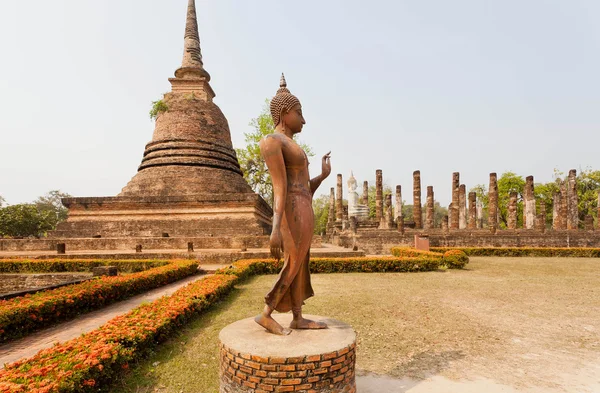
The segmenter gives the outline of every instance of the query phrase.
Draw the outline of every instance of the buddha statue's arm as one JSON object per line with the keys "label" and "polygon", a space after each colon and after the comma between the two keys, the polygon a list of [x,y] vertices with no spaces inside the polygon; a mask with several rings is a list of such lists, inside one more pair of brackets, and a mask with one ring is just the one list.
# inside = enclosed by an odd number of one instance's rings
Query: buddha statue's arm
{"label": "buddha statue's arm", "polygon": [[272,179],[274,199],[273,204],[273,212],[272,231],[270,239],[270,246],[272,255],[278,260],[281,258],[282,251],[281,222],[285,209],[287,194],[287,177],[285,163],[283,156],[281,141],[272,135],[270,135],[260,141],[259,145],[263,159],[264,159]]}
{"label": "buddha statue's arm", "polygon": [[310,186],[311,192],[314,196],[314,194],[322,182],[324,180],[328,177],[331,171],[330,154],[332,152],[329,152],[322,157],[322,170],[321,174],[317,176],[310,180]]}

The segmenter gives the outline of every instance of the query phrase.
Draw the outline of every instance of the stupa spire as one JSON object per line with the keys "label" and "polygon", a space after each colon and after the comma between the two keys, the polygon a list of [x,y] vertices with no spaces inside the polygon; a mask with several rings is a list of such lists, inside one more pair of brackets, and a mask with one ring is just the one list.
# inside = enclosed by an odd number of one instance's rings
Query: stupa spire
{"label": "stupa spire", "polygon": [[[201,51],[197,18],[195,0],[188,0],[185,31],[184,38],[184,50],[182,64],[180,68],[175,71],[175,78],[170,79],[173,86],[173,91],[183,91],[192,92],[203,91],[207,93],[207,99],[214,97],[214,93],[208,84],[210,80],[210,75],[204,68]],[[191,82],[195,80],[199,82]]]}

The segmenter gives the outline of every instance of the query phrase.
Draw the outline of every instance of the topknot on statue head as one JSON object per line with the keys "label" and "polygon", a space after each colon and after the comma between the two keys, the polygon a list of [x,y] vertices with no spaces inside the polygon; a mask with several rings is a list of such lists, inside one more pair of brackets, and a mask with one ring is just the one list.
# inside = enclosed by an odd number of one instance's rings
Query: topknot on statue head
{"label": "topknot on statue head", "polygon": [[283,72],[280,81],[280,88],[278,89],[276,94],[271,101],[270,106],[270,110],[273,121],[274,126],[276,126],[280,123],[281,116],[284,110],[287,111],[291,110],[295,105],[301,105],[299,99],[290,92],[287,88],[287,84]]}

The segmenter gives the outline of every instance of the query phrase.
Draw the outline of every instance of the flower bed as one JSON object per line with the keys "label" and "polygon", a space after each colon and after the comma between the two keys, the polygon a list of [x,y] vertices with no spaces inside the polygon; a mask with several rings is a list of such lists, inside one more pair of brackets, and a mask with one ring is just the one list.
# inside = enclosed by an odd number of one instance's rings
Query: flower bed
{"label": "flower bed", "polygon": [[153,268],[167,265],[169,262],[165,260],[85,260],[57,259],[43,260],[21,259],[9,259],[5,260],[0,260],[0,273],[43,273],[66,272],[91,272],[94,267],[103,266],[116,266],[120,272],[134,273],[144,271]]}
{"label": "flower bed", "polygon": [[124,369],[128,368],[128,364],[142,353],[165,339],[192,316],[199,313],[222,296],[230,291],[236,278],[230,275],[215,275],[183,287],[170,296],[161,298],[149,304],[142,305],[124,315],[115,318],[98,329],[80,337],[41,351],[33,357],[10,364],[0,371],[0,392],[4,393],[97,392],[99,386],[107,382],[117,373]]}
{"label": "flower bed", "polygon": [[190,260],[176,260],[166,265],[145,271],[124,276],[108,277],[102,277],[81,283],[11,299],[0,301],[0,342],[4,342],[24,335],[38,329],[102,307],[115,301],[124,299],[151,289],[159,287],[191,275],[197,271],[197,262]]}
{"label": "flower bed", "polygon": [[488,256],[511,257],[585,257],[600,258],[600,248],[535,248],[531,247],[517,248],[488,247],[476,248],[457,248],[431,247],[431,250],[437,252],[445,252],[449,250],[460,250],[464,252],[469,256]]}
{"label": "flower bed", "polygon": [[[24,359],[6,366],[0,373],[0,393],[55,393],[96,392],[114,376],[127,367],[130,362],[166,338],[193,316],[200,313],[222,296],[230,291],[235,283],[252,275],[278,273],[283,262],[256,259],[237,261],[228,268],[219,270],[215,275],[185,286],[170,296],[161,298],[149,304],[142,305],[124,315],[115,318],[96,330],[69,341],[41,351],[30,359]],[[348,272],[402,272],[436,270],[439,265],[439,259],[383,257],[360,257],[356,258],[315,258],[311,260],[311,270],[321,273]]]}

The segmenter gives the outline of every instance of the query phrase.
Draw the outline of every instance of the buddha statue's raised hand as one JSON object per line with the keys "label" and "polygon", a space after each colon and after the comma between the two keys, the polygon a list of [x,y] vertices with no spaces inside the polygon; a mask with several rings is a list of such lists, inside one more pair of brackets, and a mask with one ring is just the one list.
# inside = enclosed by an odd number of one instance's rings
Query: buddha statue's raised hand
{"label": "buddha statue's raised hand", "polygon": [[327,153],[322,157],[322,171],[321,176],[322,180],[323,180],[328,177],[331,172],[331,166],[330,157],[331,151]]}

